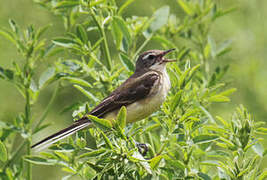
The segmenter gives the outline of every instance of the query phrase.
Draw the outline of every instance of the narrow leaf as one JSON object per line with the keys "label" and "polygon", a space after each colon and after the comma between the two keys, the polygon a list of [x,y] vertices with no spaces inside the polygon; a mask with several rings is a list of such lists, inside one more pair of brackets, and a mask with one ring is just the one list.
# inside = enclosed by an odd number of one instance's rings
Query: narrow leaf
{"label": "narrow leaf", "polygon": [[94,102],[98,102],[100,100],[91,93],[80,86],[79,85],[75,85],[73,86],[77,89],[90,99],[94,101]]}
{"label": "narrow leaf", "polygon": [[15,45],[16,45],[16,41],[12,35],[10,34],[12,33],[6,32],[0,29],[0,35],[1,35],[7,39]]}
{"label": "narrow leaf", "polygon": [[114,22],[117,24],[121,31],[128,44],[128,47],[131,43],[131,36],[127,26],[124,20],[121,18],[117,16],[114,17]]}
{"label": "narrow leaf", "polygon": [[81,85],[87,87],[92,87],[91,84],[84,80],[79,78],[73,77],[64,77],[61,79],[68,80],[70,82]]}
{"label": "narrow leaf", "polygon": [[78,156],[78,159],[86,157],[95,157],[100,155],[104,153],[105,152],[107,151],[104,149],[98,149],[96,150],[82,154],[83,155]]}
{"label": "narrow leaf", "polygon": [[216,140],[219,139],[219,136],[210,134],[203,134],[198,136],[197,136],[193,138],[193,142],[196,144],[205,143],[211,142]]}
{"label": "narrow leaf", "polygon": [[8,156],[7,155],[7,151],[5,146],[2,142],[1,140],[0,142],[0,160],[3,162],[7,161]]}
{"label": "narrow leaf", "polygon": [[180,5],[185,12],[189,15],[193,15],[193,11],[190,6],[188,1],[180,0],[178,0],[179,5]]}
{"label": "narrow leaf", "polygon": [[151,169],[156,169],[158,166],[160,162],[163,157],[162,155],[158,155],[160,156],[156,156],[150,160],[150,165]]}
{"label": "narrow leaf", "polygon": [[51,41],[56,45],[61,46],[67,48],[72,48],[75,44],[75,43],[72,39],[62,38],[57,38]]}
{"label": "narrow leaf", "polygon": [[78,26],[77,24],[76,30],[77,36],[85,43],[87,43],[88,39],[88,37],[85,29],[80,23]]}
{"label": "narrow leaf", "polygon": [[126,120],[127,110],[125,106],[122,106],[117,116],[117,121],[119,125],[122,129],[124,129],[126,125]]}
{"label": "narrow leaf", "polygon": [[179,90],[175,95],[172,101],[171,106],[171,112],[174,112],[179,104],[181,100],[183,90]]}
{"label": "narrow leaf", "polygon": [[101,129],[108,129],[112,128],[112,124],[109,120],[103,119],[101,119],[95,116],[89,115],[87,115],[88,119],[92,121],[95,125]]}
{"label": "narrow leaf", "polygon": [[111,142],[105,134],[101,131],[101,134],[104,139],[105,142],[109,149],[113,149],[113,146]]}
{"label": "narrow leaf", "polygon": [[34,156],[28,156],[30,157],[25,157],[25,160],[34,164],[43,165],[55,165],[57,161],[57,160],[48,159],[42,158],[44,157]]}
{"label": "narrow leaf", "polygon": [[135,67],[133,63],[128,57],[128,56],[123,53],[120,53],[119,56],[122,63],[126,68],[128,71],[133,72],[135,69]]}

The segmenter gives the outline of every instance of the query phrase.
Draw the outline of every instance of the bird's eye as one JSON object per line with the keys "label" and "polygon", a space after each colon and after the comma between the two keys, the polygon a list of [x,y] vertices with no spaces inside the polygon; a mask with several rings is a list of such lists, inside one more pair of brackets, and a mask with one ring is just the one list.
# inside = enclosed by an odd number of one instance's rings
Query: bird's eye
{"label": "bird's eye", "polygon": [[153,59],[157,56],[154,55],[150,55],[149,54],[148,59]]}

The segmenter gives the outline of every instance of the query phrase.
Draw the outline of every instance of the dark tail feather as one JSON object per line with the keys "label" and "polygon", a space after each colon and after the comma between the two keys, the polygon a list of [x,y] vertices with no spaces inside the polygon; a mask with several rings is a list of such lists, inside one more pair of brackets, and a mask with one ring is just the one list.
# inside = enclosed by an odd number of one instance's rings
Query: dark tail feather
{"label": "dark tail feather", "polygon": [[78,131],[87,127],[92,124],[87,118],[85,118],[80,120],[75,122],[75,123],[68,127],[56,133],[49,136],[35,144],[30,147],[33,148],[37,149],[37,151],[39,151],[62,139],[71,135]]}

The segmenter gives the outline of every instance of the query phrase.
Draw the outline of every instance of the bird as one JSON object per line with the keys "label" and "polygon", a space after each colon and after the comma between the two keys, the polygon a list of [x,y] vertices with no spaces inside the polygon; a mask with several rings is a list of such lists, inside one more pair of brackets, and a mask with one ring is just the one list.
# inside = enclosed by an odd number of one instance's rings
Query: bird
{"label": "bird", "polygon": [[[121,107],[125,106],[127,111],[126,120],[127,123],[132,123],[143,119],[160,109],[160,107],[165,100],[168,93],[171,87],[171,83],[166,68],[166,64],[170,62],[175,62],[176,60],[165,58],[165,55],[175,50],[176,49],[171,49],[167,50],[149,50],[142,53],[137,59],[135,66],[135,72],[108,96],[105,98],[92,110],[87,114],[91,115],[109,120],[116,120],[117,115]],[[31,148],[41,150],[62,139],[71,135],[80,130],[93,126],[93,125],[89,118],[85,115],[68,127],[57,132],[32,145]]]}

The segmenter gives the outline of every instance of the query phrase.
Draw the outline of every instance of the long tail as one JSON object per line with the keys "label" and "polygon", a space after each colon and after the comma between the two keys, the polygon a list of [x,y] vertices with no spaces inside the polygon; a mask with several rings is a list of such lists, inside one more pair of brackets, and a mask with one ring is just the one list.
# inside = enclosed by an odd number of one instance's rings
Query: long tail
{"label": "long tail", "polygon": [[82,118],[70,126],[64,129],[63,129],[56,133],[49,136],[35,144],[31,146],[31,148],[35,148],[37,152],[38,151],[39,151],[62,139],[71,135],[78,131],[87,127],[92,124],[87,118]]}

